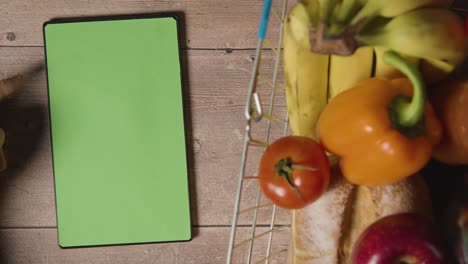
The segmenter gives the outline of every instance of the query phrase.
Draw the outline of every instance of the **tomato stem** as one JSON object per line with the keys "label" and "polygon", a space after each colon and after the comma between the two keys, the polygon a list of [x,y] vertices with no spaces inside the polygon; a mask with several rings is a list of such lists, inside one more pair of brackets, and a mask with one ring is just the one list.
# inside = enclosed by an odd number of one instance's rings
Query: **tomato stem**
{"label": "tomato stem", "polygon": [[304,170],[313,171],[317,171],[317,169],[312,167],[305,166],[301,165],[293,164],[290,166],[294,169]]}
{"label": "tomato stem", "polygon": [[300,193],[298,189],[295,185],[292,179],[292,173],[293,169],[315,170],[317,169],[305,166],[293,164],[289,158],[284,158],[280,160],[275,164],[275,168],[277,176],[284,177],[285,179],[293,190],[303,203],[305,203],[305,201]]}

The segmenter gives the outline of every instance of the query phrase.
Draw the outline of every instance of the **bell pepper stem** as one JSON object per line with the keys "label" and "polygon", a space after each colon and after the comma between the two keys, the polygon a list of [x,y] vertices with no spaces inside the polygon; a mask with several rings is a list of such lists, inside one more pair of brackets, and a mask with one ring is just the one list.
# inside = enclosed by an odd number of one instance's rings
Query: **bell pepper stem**
{"label": "bell pepper stem", "polygon": [[409,63],[397,53],[393,51],[388,51],[384,53],[383,58],[384,62],[392,66],[393,66],[406,75],[413,85],[413,95],[410,102],[405,97],[401,96],[395,97],[393,102],[392,102],[394,111],[395,110],[397,124],[403,127],[410,127],[414,126],[423,118],[425,101],[425,84],[419,70],[413,65]]}

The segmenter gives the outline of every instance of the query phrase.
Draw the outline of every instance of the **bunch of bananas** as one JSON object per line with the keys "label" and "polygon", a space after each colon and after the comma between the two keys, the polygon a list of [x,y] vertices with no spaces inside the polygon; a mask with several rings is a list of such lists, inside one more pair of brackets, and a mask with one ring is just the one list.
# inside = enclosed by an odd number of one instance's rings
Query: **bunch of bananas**
{"label": "bunch of bananas", "polygon": [[382,56],[385,51],[390,50],[396,51],[419,68],[427,83],[433,83],[442,79],[462,63],[467,54],[467,38],[462,19],[448,9],[452,0],[302,0],[289,9],[284,22],[284,34],[283,49],[286,98],[291,129],[295,135],[307,136],[316,139],[315,126],[321,112],[330,99],[343,91],[352,87],[362,80],[372,77],[381,77],[392,78],[401,75],[397,70],[383,62]]}

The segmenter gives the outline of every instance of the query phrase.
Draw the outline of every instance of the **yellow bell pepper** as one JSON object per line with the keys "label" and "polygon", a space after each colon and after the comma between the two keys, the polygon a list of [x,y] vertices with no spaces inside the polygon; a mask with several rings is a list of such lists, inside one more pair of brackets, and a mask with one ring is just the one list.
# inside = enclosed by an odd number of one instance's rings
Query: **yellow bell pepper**
{"label": "yellow bell pepper", "polygon": [[410,79],[404,78],[391,80],[379,78],[368,79],[335,97],[325,108],[320,117],[317,126],[317,131],[320,141],[328,151],[340,156],[340,165],[343,174],[350,182],[361,185],[381,185],[394,183],[417,172],[430,160],[433,146],[440,141],[442,130],[440,122],[436,117],[431,105],[425,99],[425,87],[419,71],[394,52],[390,51],[384,54],[384,60],[404,73]]}

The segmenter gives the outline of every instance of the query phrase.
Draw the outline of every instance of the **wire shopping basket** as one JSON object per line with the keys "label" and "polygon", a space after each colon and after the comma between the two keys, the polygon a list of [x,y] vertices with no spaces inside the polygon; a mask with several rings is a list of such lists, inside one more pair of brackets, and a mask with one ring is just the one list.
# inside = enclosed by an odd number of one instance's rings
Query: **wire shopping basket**
{"label": "wire shopping basket", "polygon": [[[236,263],[287,263],[291,234],[289,212],[270,203],[263,195],[259,188],[256,174],[260,155],[271,142],[280,137],[288,135],[288,118],[284,103],[284,89],[282,85],[282,73],[281,46],[283,35],[283,23],[288,7],[288,0],[265,0],[259,27],[257,47],[246,100],[245,111],[246,122],[237,189],[226,262],[227,264]],[[450,9],[465,17],[468,27],[468,7],[465,0],[455,0]],[[267,36],[267,27],[280,30],[271,30],[276,34]],[[272,38],[277,41],[277,45],[273,45]]]}
{"label": "wire shopping basket", "polygon": [[[277,207],[266,199],[261,192],[256,177],[256,170],[259,160],[259,155],[269,143],[280,137],[288,134],[288,126],[287,113],[284,101],[284,90],[280,83],[282,73],[281,50],[283,21],[288,7],[288,0],[265,0],[258,32],[258,42],[246,100],[245,111],[246,122],[238,183],[226,263],[286,263],[290,237],[289,212]],[[267,27],[279,29],[272,37],[273,41],[267,38]],[[277,45],[273,45],[274,41],[277,41]]]}

